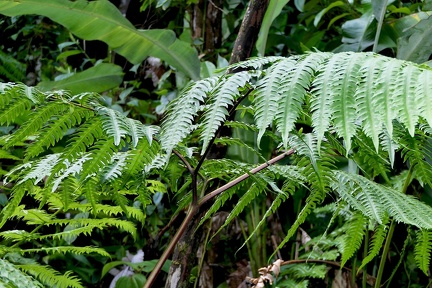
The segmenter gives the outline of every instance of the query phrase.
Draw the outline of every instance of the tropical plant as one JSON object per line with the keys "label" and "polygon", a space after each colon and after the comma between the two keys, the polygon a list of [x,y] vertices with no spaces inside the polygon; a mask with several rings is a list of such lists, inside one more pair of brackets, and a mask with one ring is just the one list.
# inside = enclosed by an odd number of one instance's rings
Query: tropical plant
{"label": "tropical plant", "polygon": [[[1,227],[16,218],[36,228],[31,232],[20,229],[2,231],[2,257],[10,257],[8,253],[97,253],[107,256],[100,248],[64,245],[80,235],[87,235],[97,228],[115,226],[135,236],[136,231],[131,221],[143,221],[142,210],[130,204],[136,200],[142,208],[151,203],[151,193],[165,189],[160,180],[150,176],[179,161],[170,156],[173,151],[191,174],[180,191],[189,191],[181,201],[180,209],[190,206],[186,222],[190,221],[199,207],[211,200],[215,201],[201,222],[207,219],[235,194],[241,197],[224,224],[229,223],[260,195],[268,191],[275,194],[274,200],[257,227],[287,199],[301,188],[307,188],[309,194],[298,217],[289,230],[280,248],[295,234],[308,215],[331,194],[337,200],[333,218],[347,206],[352,213],[338,245],[342,267],[358,251],[368,230],[373,229],[376,235],[370,244],[370,251],[361,265],[367,275],[366,264],[379,255],[384,239],[390,244],[396,221],[418,228],[415,256],[418,265],[426,274],[430,259],[430,236],[432,208],[408,194],[414,179],[423,185],[430,185],[432,168],[429,162],[432,115],[426,107],[432,96],[429,86],[432,76],[432,70],[427,67],[370,53],[309,53],[302,56],[257,58],[231,66],[230,71],[240,71],[193,82],[171,103],[159,133],[156,127],[144,125],[100,104],[97,95],[88,93],[71,96],[63,91],[44,93],[24,85],[2,84],[0,124],[17,127],[10,135],[2,137],[2,157],[15,159],[11,153],[13,147],[23,147],[22,163],[8,173],[6,180],[12,184],[9,201],[1,213]],[[225,145],[247,145],[233,138],[218,138],[218,133],[225,124],[258,132],[258,141],[266,134],[279,144],[281,150],[289,151],[248,172],[253,167],[235,161],[205,159],[214,143]],[[244,187],[237,180],[210,193],[221,170],[234,177],[246,173],[240,180],[248,181]],[[49,285],[56,281],[36,265],[23,269]],[[252,114],[255,122],[250,125],[227,119],[237,110]],[[385,243],[375,285],[379,287],[389,245]],[[29,247],[24,243],[36,243],[45,239],[58,239],[49,247]],[[23,206],[22,200],[29,195],[39,203],[31,208]],[[358,168],[345,171],[336,168],[347,161]],[[293,152],[289,164],[281,165],[274,164]],[[59,153],[54,147],[65,140],[67,145]],[[109,217],[120,214],[126,215],[130,221]],[[246,97],[251,100],[251,106],[241,106]],[[405,168],[395,167],[396,160],[405,163]],[[58,227],[54,233],[46,227]],[[267,171],[261,170],[271,164]]]}

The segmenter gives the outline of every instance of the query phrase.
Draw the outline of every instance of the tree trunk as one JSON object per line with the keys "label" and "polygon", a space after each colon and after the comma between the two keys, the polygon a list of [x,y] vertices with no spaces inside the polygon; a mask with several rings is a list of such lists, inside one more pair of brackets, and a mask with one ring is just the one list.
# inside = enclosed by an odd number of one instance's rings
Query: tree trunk
{"label": "tree trunk", "polygon": [[[209,207],[208,205],[203,205],[195,215],[177,244],[172,258],[172,262],[165,288],[181,288],[194,286],[189,281],[190,273],[193,267],[197,265],[197,260],[196,256],[202,237],[202,228],[197,229],[198,223]],[[230,64],[244,60],[251,56],[264,15],[268,6],[269,0],[251,0],[247,9],[239,31],[238,36],[235,42],[231,57]],[[208,1],[206,18],[213,15],[218,8],[216,3],[222,4],[221,0]],[[206,35],[213,35],[213,39],[212,43],[220,43],[221,38],[215,39],[215,34],[211,34],[206,28]],[[214,48],[216,44],[210,45],[206,48],[208,53]],[[198,17],[196,23],[200,22],[198,13],[195,15]],[[206,38],[206,43],[210,43],[211,39]],[[211,28],[206,19],[206,27]],[[215,7],[209,9],[210,5]],[[195,18],[191,17],[192,22]],[[208,21],[214,21],[209,19]]]}
{"label": "tree trunk", "polygon": [[269,0],[252,0],[250,1],[242,22],[239,33],[234,44],[233,50],[231,55],[230,64],[232,64],[248,59],[252,54],[253,48],[256,42],[257,38],[264,16],[269,4]]}
{"label": "tree trunk", "polygon": [[223,0],[214,0],[210,1],[206,0],[200,0],[197,4],[191,5],[188,12],[190,16],[190,25],[193,39],[195,40],[202,39],[203,43],[202,47],[202,51],[206,56],[206,60],[214,62],[217,60],[216,50],[221,47],[222,39],[222,11]]}

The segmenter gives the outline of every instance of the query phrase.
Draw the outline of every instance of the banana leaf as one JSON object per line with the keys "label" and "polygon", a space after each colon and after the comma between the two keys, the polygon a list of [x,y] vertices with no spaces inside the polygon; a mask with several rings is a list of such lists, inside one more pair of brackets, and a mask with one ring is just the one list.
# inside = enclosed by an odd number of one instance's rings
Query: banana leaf
{"label": "banana leaf", "polygon": [[160,29],[138,30],[126,19],[116,7],[107,0],[101,0],[89,2],[84,0],[71,1],[67,0],[0,0],[0,14],[13,17],[23,15],[33,14],[45,16],[69,29],[75,35],[85,40],[99,40],[108,44],[110,48],[127,59],[134,64],[141,63],[147,56],[153,56],[161,59],[195,80],[199,78],[200,66],[197,51],[187,43],[179,40],[173,31]]}

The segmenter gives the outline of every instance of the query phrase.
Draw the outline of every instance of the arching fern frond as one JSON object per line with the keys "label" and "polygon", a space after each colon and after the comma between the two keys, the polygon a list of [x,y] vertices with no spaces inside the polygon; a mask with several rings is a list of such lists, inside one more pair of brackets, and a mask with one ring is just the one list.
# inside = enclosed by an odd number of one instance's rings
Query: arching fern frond
{"label": "arching fern frond", "polygon": [[51,287],[66,288],[70,287],[75,288],[83,288],[84,286],[82,285],[80,280],[69,271],[64,274],[62,274],[46,265],[39,265],[35,263],[33,264],[26,264],[16,265],[19,269],[33,276],[45,285]]}
{"label": "arching fern frond", "polygon": [[373,234],[372,239],[369,245],[369,250],[367,256],[363,258],[362,262],[358,270],[359,271],[366,265],[374,259],[380,252],[383,246],[388,230],[388,226],[386,225],[377,225],[375,229]]}
{"label": "arching fern frond", "polygon": [[37,134],[39,134],[34,144],[30,146],[26,151],[26,160],[34,157],[45,151],[47,147],[54,146],[58,141],[64,137],[68,129],[80,124],[87,119],[93,116],[93,112],[89,110],[79,107],[69,107],[69,110],[61,116],[59,117],[49,119],[42,130]]}
{"label": "arching fern frond", "polygon": [[342,254],[341,266],[343,267],[346,263],[354,254],[360,247],[363,239],[366,232],[367,220],[361,213],[357,212],[352,217],[349,222],[346,223],[345,234],[341,237],[340,242],[340,246]]}
{"label": "arching fern frond", "polygon": [[416,244],[414,248],[414,253],[415,257],[414,258],[416,262],[418,267],[427,275],[427,274],[429,270],[429,266],[431,257],[432,245],[432,231],[428,231],[422,229],[416,232]]}
{"label": "arching fern frond", "polygon": [[379,184],[369,180],[364,177],[334,170],[335,181],[332,185],[333,189],[354,209],[359,211],[369,218],[373,219],[379,223],[383,224],[387,216],[393,217],[396,221],[426,229],[432,229],[432,208],[412,196],[404,194],[391,188]]}
{"label": "arching fern frond", "polygon": [[280,96],[278,101],[278,105],[275,117],[277,129],[282,134],[282,142],[286,148],[287,147],[289,134],[293,130],[295,122],[298,118],[302,110],[306,95],[308,93],[314,73],[319,66],[330,54],[323,53],[318,55],[308,54],[298,58],[292,69],[289,69],[283,77],[279,87],[275,87],[279,92]]}
{"label": "arching fern frond", "polygon": [[[276,111],[278,107],[278,103],[281,96],[281,82],[286,78],[286,74],[295,67],[296,61],[289,59],[283,59],[277,62],[268,69],[265,76],[256,83],[256,89],[253,94],[254,98],[255,113],[254,116],[256,124],[259,130],[258,137],[258,143],[259,143],[267,127],[272,124],[275,117],[274,111]],[[290,95],[290,97],[295,97],[294,95]]]}
{"label": "arching fern frond", "polygon": [[228,108],[233,105],[234,101],[239,97],[241,88],[245,87],[252,75],[251,73],[244,71],[231,75],[222,77],[223,79],[218,84],[210,93],[205,111],[203,117],[203,124],[201,128],[200,138],[203,142],[202,146],[201,155],[204,153],[218,128],[225,121],[228,114]]}
{"label": "arching fern frond", "polygon": [[14,265],[8,261],[0,258],[0,284],[4,287],[21,287],[36,288],[40,288],[45,287],[41,283],[30,276],[21,271]]}
{"label": "arching fern frond", "polygon": [[166,116],[162,124],[160,135],[160,139],[163,150],[170,154],[173,148],[186,137],[187,134],[191,132],[191,127],[193,123],[194,119],[198,112],[202,103],[206,100],[208,94],[214,87],[217,81],[217,77],[212,77],[195,82],[186,87],[179,96],[169,104]]}

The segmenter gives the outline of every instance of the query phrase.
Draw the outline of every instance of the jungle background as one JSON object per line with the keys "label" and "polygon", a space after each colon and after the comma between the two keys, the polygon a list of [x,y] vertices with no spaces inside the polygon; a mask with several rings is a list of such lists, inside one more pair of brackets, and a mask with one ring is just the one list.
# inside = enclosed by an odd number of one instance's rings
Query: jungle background
{"label": "jungle background", "polygon": [[[159,57],[130,56],[147,47],[127,48],[136,52],[117,53],[104,39],[101,27],[92,28],[90,24],[78,33],[81,18],[68,14],[65,4],[65,14],[56,16],[70,18],[62,24],[32,6],[22,15],[7,12],[7,0],[0,2],[0,81],[22,83],[46,91],[65,89],[74,94],[85,92],[100,93],[105,106],[147,125],[160,126],[169,105],[191,81],[216,75],[220,69],[255,56],[293,56],[312,51],[333,52],[374,52],[390,57],[430,66],[432,50],[432,1],[295,0],[289,1],[199,0],[126,0],[109,2],[136,28],[154,31],[154,39],[164,45],[157,29],[168,29],[174,32],[180,47],[189,47],[182,60],[173,60],[161,52]],[[342,212],[335,217],[334,198],[329,197],[309,215],[293,237],[281,249],[277,249],[304,206],[309,189],[301,186],[271,214],[266,215],[277,195],[273,190],[258,194],[228,225],[222,226],[245,191],[232,194],[200,228],[198,249],[194,253],[192,269],[187,274],[182,287],[251,287],[244,277],[258,277],[258,268],[265,267],[276,259],[297,260],[282,266],[278,281],[268,287],[373,287],[381,261],[377,256],[362,273],[354,273],[368,253],[367,242],[342,266],[339,237],[348,231],[343,227],[349,217]],[[60,242],[73,246],[91,245],[103,249],[110,255],[62,253],[31,253],[24,256],[17,253],[1,254],[12,263],[37,263],[50,266],[62,274],[73,275],[71,284],[57,283],[48,287],[110,287],[114,276],[107,272],[112,268],[130,267],[123,284],[119,280],[116,287],[141,287],[181,223],[191,180],[187,167],[178,159],[169,163],[166,169],[150,175],[147,190],[150,199],[145,207],[132,195],[125,193],[129,206],[142,209],[142,218],[123,215],[105,215],[114,218],[131,219],[137,229],[134,237],[112,224],[72,238],[48,238],[23,244],[26,249],[58,246]],[[231,127],[222,133],[242,141],[216,144],[210,152],[209,159],[222,159],[226,162],[211,162],[213,171],[207,167],[210,188],[217,188],[230,180],[236,164],[256,165],[277,155],[278,148],[270,135],[265,136],[258,147],[255,130],[247,132]],[[429,262],[419,270],[415,253],[416,230],[404,224],[394,224],[394,236],[390,240],[382,284],[387,287],[430,287],[432,280]],[[10,171],[26,161],[24,154],[26,143],[0,154],[0,209],[10,204],[14,183],[4,181]],[[428,184],[413,181],[409,193],[428,205],[432,204],[432,193]],[[18,217],[8,218],[3,214],[1,232],[21,229],[34,233],[34,228]],[[392,178],[408,167],[403,154],[398,153],[391,170],[385,172]],[[165,265],[152,287],[163,287],[168,275],[169,265]],[[249,13],[261,20],[243,30],[239,27]],[[248,106],[244,104],[243,113],[237,112],[236,118],[249,125],[253,119],[247,114]],[[5,137],[18,128],[20,124],[0,126],[0,135]],[[38,207],[38,201],[29,195],[20,202],[27,208]],[[350,170],[353,162],[340,160],[336,154],[338,170]],[[2,247],[16,247],[22,245],[4,236],[0,241]],[[68,143],[62,140],[45,153],[60,152]],[[64,217],[93,217],[83,212],[71,215],[69,211],[61,211]],[[84,40],[92,29],[91,33],[100,34],[101,40]],[[129,255],[129,261],[137,254],[134,265],[120,262]],[[42,227],[39,233],[54,233],[53,227]],[[296,129],[307,132],[312,128],[298,123]],[[368,242],[377,231],[366,229]],[[46,1],[41,1],[41,9],[50,9]],[[97,11],[109,18],[111,11]],[[308,259],[318,259],[322,262],[306,263]],[[244,41],[240,51],[235,41]],[[191,137],[186,140],[197,144],[198,139]],[[30,115],[23,114],[21,124]],[[366,146],[373,147],[372,143],[359,143]],[[58,0],[59,5],[70,1]],[[266,225],[259,224],[263,218]]]}

